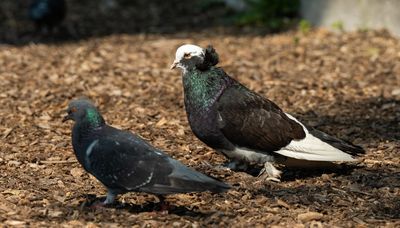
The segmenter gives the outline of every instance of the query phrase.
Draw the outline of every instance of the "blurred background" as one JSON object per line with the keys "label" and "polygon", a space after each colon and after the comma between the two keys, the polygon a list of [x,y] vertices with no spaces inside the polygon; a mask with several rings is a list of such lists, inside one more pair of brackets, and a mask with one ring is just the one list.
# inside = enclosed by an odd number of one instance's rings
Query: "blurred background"
{"label": "blurred background", "polygon": [[[118,33],[169,33],[191,31],[213,27],[223,27],[227,31],[235,32],[239,29],[261,33],[275,32],[295,26],[298,22],[300,4],[299,0],[201,0],[187,1],[173,0],[169,1],[157,0],[86,0],[82,1],[76,0],[66,0],[66,15],[62,22],[56,23],[57,31],[49,36],[43,36],[38,40],[35,26],[29,11],[32,2],[48,2],[47,0],[25,1],[2,0],[0,6],[0,42],[17,44],[26,42],[47,40],[51,37],[63,40],[80,39],[95,36],[101,36]],[[46,20],[55,21],[54,17]]]}
{"label": "blurred background", "polygon": [[60,0],[26,0],[22,1],[4,0],[0,2],[0,43],[21,43],[33,41],[49,41],[49,37],[53,37],[52,41],[80,39],[95,36],[101,36],[118,33],[170,33],[186,31],[192,31],[214,27],[224,28],[224,32],[252,32],[264,34],[296,28],[300,28],[304,32],[308,31],[311,25],[324,27],[333,30],[343,31],[352,30],[380,29],[384,28],[396,35],[400,35],[400,14],[398,10],[400,3],[394,0],[377,1],[373,0],[328,0],[324,1],[318,0],[205,0],[184,1],[174,0],[169,1],[155,0],[86,0],[82,1],[74,0],[66,0],[65,18],[59,21],[53,17],[46,18],[46,20],[53,21],[58,32],[54,32],[49,36],[42,36],[39,40],[32,16],[32,3],[36,5],[39,14],[58,10],[50,7],[42,12],[38,3],[64,2]]}

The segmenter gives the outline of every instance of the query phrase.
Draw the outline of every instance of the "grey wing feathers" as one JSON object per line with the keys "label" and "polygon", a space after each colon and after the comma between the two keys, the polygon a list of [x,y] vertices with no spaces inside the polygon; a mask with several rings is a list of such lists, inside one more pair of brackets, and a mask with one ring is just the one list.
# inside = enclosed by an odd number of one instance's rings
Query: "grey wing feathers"
{"label": "grey wing feathers", "polygon": [[132,147],[121,142],[103,139],[94,147],[92,152],[88,158],[86,163],[89,165],[89,171],[107,187],[117,189],[133,190],[141,187],[149,183],[153,177],[157,162],[161,159],[146,148],[145,146],[139,145]]}
{"label": "grey wing feathers", "polygon": [[119,189],[122,191],[142,191],[157,194],[163,194],[193,192],[210,190],[208,191],[220,192],[228,189],[229,186],[185,166],[181,163],[171,158],[164,153],[158,150],[140,138],[128,132],[123,132],[119,131],[120,134],[113,134],[118,137],[107,138],[99,141],[98,145],[95,146],[89,158],[90,164],[90,170],[92,174],[108,187],[114,189]]}

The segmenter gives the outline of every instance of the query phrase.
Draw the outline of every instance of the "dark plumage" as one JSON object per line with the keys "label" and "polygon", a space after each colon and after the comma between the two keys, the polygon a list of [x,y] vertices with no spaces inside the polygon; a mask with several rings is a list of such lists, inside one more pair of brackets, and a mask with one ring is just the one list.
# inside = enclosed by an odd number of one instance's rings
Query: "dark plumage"
{"label": "dark plumage", "polygon": [[155,148],[138,136],[127,131],[123,131],[112,127],[106,124],[103,118],[96,108],[89,100],[74,100],[69,104],[68,111],[68,115],[64,120],[73,119],[75,122],[72,132],[72,143],[75,154],[79,162],[85,170],[94,176],[107,187],[108,191],[107,198],[104,204],[112,203],[116,195],[127,192],[145,192],[160,195],[177,193],[200,192],[204,191],[219,192],[223,192],[229,189],[229,185],[223,183],[187,167],[178,161],[173,159],[163,152]]}
{"label": "dark plumage", "polygon": [[271,101],[250,90],[226,74],[222,69],[214,66],[218,63],[218,55],[212,47],[204,49],[194,45],[184,45],[177,49],[175,60],[171,68],[180,67],[183,71],[184,101],[189,123],[193,132],[198,138],[209,146],[219,151],[236,163],[265,163],[265,170],[271,178],[277,180],[281,172],[268,163],[276,161],[276,157],[286,157],[314,161],[353,161],[352,155],[358,155],[365,152],[362,148],[349,143],[312,128],[308,128],[292,116],[286,113]]}
{"label": "dark plumage", "polygon": [[67,8],[65,0],[33,0],[29,8],[29,18],[34,22],[38,29],[46,28],[50,30],[54,27],[59,25],[64,19],[66,14]]}
{"label": "dark plumage", "polygon": [[208,70],[210,67],[214,66],[218,63],[219,59],[219,57],[214,48],[210,45],[205,49],[204,61],[201,63],[197,64],[196,68],[202,71]]}

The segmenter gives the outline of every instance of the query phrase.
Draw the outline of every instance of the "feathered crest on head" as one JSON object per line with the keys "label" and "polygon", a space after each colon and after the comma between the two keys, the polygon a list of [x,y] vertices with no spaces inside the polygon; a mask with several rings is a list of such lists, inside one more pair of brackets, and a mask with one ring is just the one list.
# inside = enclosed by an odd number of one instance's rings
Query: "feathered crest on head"
{"label": "feathered crest on head", "polygon": [[203,63],[197,65],[196,67],[200,70],[205,71],[203,70],[208,70],[211,66],[215,66],[219,61],[219,57],[212,45],[208,45],[206,49],[205,50],[204,60]]}

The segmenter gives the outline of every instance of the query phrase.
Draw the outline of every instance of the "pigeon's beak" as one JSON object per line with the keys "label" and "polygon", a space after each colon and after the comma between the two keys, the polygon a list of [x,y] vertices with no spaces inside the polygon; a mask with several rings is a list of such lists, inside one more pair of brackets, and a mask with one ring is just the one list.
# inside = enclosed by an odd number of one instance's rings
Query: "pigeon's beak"
{"label": "pigeon's beak", "polygon": [[179,62],[175,60],[170,67],[171,70],[176,68]]}
{"label": "pigeon's beak", "polygon": [[70,115],[67,115],[63,117],[62,121],[63,123],[69,120],[73,120],[72,119]]}

